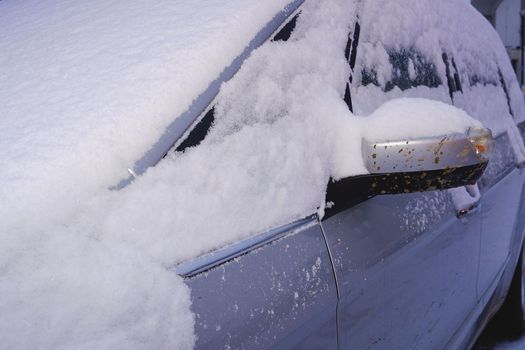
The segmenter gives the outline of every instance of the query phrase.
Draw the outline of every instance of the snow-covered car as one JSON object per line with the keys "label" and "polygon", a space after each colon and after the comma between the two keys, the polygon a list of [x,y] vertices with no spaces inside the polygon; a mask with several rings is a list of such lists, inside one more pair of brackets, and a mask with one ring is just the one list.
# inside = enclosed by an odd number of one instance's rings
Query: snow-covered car
{"label": "snow-covered car", "polygon": [[0,101],[0,183],[0,221],[0,345],[10,349],[39,348],[190,348],[209,349],[296,348],[461,349],[470,347],[510,290],[521,323],[525,306],[520,302],[524,285],[522,251],[525,222],[525,144],[525,103],[506,53],[494,29],[464,0],[293,0],[247,1],[243,0],[161,1],[92,1],[83,3],[1,0],[0,5]]}
{"label": "snow-covered car", "polygon": [[[459,107],[490,127],[495,135],[495,151],[486,171],[476,185],[443,191],[371,196],[369,179],[351,177],[329,183],[324,216],[314,215],[179,265],[177,269],[191,289],[198,348],[225,348],[376,349],[466,349],[471,347],[484,326],[500,307],[511,287],[518,314],[523,317],[522,247],[525,215],[524,174],[518,167],[524,160],[525,109],[518,85],[505,51],[493,29],[474,8],[459,1],[418,1],[356,1],[351,4],[304,4],[273,37],[274,46],[290,46],[290,56],[301,42],[308,42],[309,31],[326,16],[332,19],[334,35],[325,40],[343,40],[337,31],[343,28],[347,31],[346,41],[335,45],[340,51],[330,52],[345,58],[349,67],[346,86],[340,86],[340,95],[352,112],[358,115],[370,115],[385,102],[400,97],[423,97]],[[269,67],[287,59],[283,53],[268,59]],[[417,125],[407,125],[406,134]],[[381,128],[396,127],[385,123]],[[319,64],[325,63],[320,53]]]}

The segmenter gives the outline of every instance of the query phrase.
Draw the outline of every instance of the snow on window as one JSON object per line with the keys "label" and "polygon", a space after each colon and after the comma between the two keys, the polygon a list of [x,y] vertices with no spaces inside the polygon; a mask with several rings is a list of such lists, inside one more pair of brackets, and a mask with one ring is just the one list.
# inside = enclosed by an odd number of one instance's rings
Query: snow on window
{"label": "snow on window", "polygon": [[362,34],[357,64],[362,78],[357,80],[352,89],[354,106],[357,113],[368,114],[386,101],[400,97],[424,97],[456,105],[492,129],[495,136],[507,131],[514,146],[517,161],[525,160],[525,149],[516,129],[515,123],[525,119],[525,105],[514,73],[505,50],[495,30],[469,3],[452,0],[435,1],[431,0],[366,0],[363,5],[361,20]]}
{"label": "snow on window", "polygon": [[0,3],[0,19],[7,29],[0,32],[0,51],[18,53],[2,57],[0,95],[3,99],[0,147],[1,168],[0,216],[2,223],[0,258],[0,339],[8,348],[189,348],[194,340],[189,290],[171,268],[177,263],[254,234],[313,213],[324,204],[327,180],[366,173],[361,154],[361,139],[406,138],[460,131],[478,124],[461,111],[441,103],[408,99],[390,102],[366,118],[351,114],[342,97],[351,70],[344,55],[349,29],[355,24],[355,2],[343,0],[306,1],[289,40],[269,42],[252,54],[235,77],[221,88],[206,137],[171,152],[157,165],[120,192],[106,189],[117,181],[123,168],[160,134],[170,116],[177,115],[216,74],[215,69],[237,54],[245,36],[234,34],[242,27],[253,28],[268,19],[285,2],[207,1],[196,8],[193,1],[159,2],[91,2],[73,5],[60,2],[17,2],[13,0]]}

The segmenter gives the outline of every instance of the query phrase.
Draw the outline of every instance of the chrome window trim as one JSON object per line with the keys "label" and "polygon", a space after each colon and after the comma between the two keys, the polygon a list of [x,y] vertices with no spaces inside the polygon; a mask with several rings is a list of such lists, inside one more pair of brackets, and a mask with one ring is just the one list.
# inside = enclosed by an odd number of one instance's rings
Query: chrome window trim
{"label": "chrome window trim", "polygon": [[231,79],[251,53],[269,39],[299,7],[305,0],[293,0],[258,32],[241,54],[227,67],[223,71],[216,80],[211,83],[208,88],[195,99],[187,111],[179,116],[168,126],[163,134],[160,138],[140,159],[136,161],[132,169],[127,169],[131,176],[122,180],[119,184],[115,186],[115,189],[122,189],[132,182],[135,177],[141,175],[149,168],[157,164],[174,145],[178,139],[182,136],[193,123],[207,108],[219,92],[222,83]]}
{"label": "chrome window trim", "polygon": [[189,278],[218,266],[226,262],[239,257],[291,234],[296,234],[318,224],[318,220],[317,215],[313,215],[294,222],[274,229],[212,252],[179,264],[174,268],[177,274],[185,278]]}

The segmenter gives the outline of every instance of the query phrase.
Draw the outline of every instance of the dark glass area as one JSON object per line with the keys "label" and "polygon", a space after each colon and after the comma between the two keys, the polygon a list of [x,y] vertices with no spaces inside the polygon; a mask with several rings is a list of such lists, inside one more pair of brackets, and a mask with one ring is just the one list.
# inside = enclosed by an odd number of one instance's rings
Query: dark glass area
{"label": "dark glass area", "polygon": [[202,142],[206,136],[208,132],[214,121],[214,107],[208,111],[205,115],[195,126],[184,141],[176,148],[176,152],[182,152],[187,148],[196,146]]}
{"label": "dark glass area", "polygon": [[483,86],[489,85],[498,86],[498,85],[497,81],[484,77],[482,77],[476,74],[472,74],[474,75],[469,75],[469,82],[470,86],[473,86],[478,84],[485,85]]}
{"label": "dark glass area", "polygon": [[300,13],[299,13],[293,17],[289,22],[285,24],[283,28],[276,34],[272,40],[275,41],[286,41],[290,38],[292,33],[296,26],[298,17],[299,17]]}
{"label": "dark glass area", "polygon": [[361,70],[361,75],[362,85],[367,86],[371,84],[372,84],[379,87],[380,85],[378,81],[377,74],[376,70],[368,68],[363,68],[362,72]]}
{"label": "dark glass area", "polygon": [[452,101],[454,98],[454,92],[456,92],[456,82],[452,77],[451,68],[448,56],[446,53],[443,53],[442,56],[443,61],[445,65],[446,70],[447,84],[449,92],[449,95]]}
{"label": "dark glass area", "polygon": [[[438,74],[436,66],[413,48],[408,49],[404,48],[400,49],[392,49],[388,51],[390,64],[392,69],[392,79],[383,86],[383,90],[387,92],[397,87],[403,91],[418,86],[425,86],[433,88],[442,85],[442,81]],[[377,76],[377,72],[375,68],[365,66],[361,72],[361,85],[366,86],[372,84],[380,87]],[[410,61],[412,62],[414,71],[411,73]]]}
{"label": "dark glass area", "polygon": [[348,107],[351,112],[353,112],[353,108],[350,89],[348,82],[346,85],[344,100]]}
{"label": "dark glass area", "polygon": [[[385,88],[385,93],[391,90],[395,87],[397,87],[404,91],[413,87],[421,86],[425,86],[433,88],[440,86],[442,82],[439,76],[435,65],[414,49],[402,49],[389,51],[389,62],[391,63],[393,70],[392,80],[386,83]],[[411,60],[413,64],[415,72],[415,77],[410,77],[409,65]]]}
{"label": "dark glass area", "polygon": [[351,112],[353,112],[352,98],[351,97],[350,86],[353,81],[353,74],[356,61],[358,44],[359,44],[360,30],[360,23],[356,22],[353,33],[349,33],[347,42],[344,53],[351,70],[351,72],[347,82],[344,96],[344,100],[348,107]]}
{"label": "dark glass area", "polygon": [[454,58],[452,58],[452,65],[454,69],[454,79],[456,87],[456,91],[458,91],[462,93],[463,91],[461,80],[460,78],[458,69],[456,64]]}
{"label": "dark glass area", "polygon": [[489,162],[486,170],[480,180],[480,184],[481,188],[489,188],[516,167],[516,162],[512,146],[507,133],[504,133],[496,138],[495,147],[493,154]]}
{"label": "dark glass area", "polygon": [[357,54],[357,48],[359,44],[360,32],[360,26],[359,22],[356,22],[353,35],[353,40],[351,44],[352,47],[349,58],[347,57],[348,58],[351,69],[353,70],[355,66]]}

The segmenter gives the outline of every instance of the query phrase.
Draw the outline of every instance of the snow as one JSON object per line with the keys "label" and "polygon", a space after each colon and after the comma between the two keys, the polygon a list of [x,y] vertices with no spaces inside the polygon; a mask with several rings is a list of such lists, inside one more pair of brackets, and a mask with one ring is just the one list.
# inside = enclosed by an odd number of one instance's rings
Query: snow
{"label": "snow", "polygon": [[172,269],[177,263],[312,213],[323,206],[328,179],[367,173],[361,157],[361,139],[405,138],[464,131],[480,124],[459,110],[438,102],[410,99],[392,101],[373,113],[350,114],[342,96],[350,69],[343,54],[355,4],[345,0],[309,1],[303,6],[300,19],[289,42],[267,42],[248,59],[234,79],[223,85],[215,103],[215,123],[200,146],[172,153],[122,191],[107,190],[124,176],[123,171],[147,150],[167,127],[243,48],[259,27],[280,10],[286,1],[205,0],[197,7],[189,0],[150,2],[144,0],[78,3],[3,0],[0,4],[0,53],[0,66],[1,132],[0,215],[2,222],[0,253],[0,339],[6,348],[192,348],[195,339],[188,289]]}
{"label": "snow", "polygon": [[398,98],[385,103],[368,116],[362,117],[356,117],[349,123],[338,126],[339,134],[335,139],[336,145],[333,153],[334,159],[331,171],[331,176],[336,179],[367,173],[363,164],[357,160],[361,160],[361,147],[360,143],[363,138],[371,142],[377,142],[407,140],[457,133],[464,133],[471,127],[478,128],[483,127],[482,123],[472,118],[465,112],[451,105],[437,101],[420,98]]}
{"label": "snow", "polygon": [[107,194],[107,188],[126,176],[126,169],[156,141],[170,122],[187,108],[198,93],[202,92],[243,49],[260,28],[282,9],[288,1],[203,0],[196,6],[194,1],[186,0],[150,2],[146,0],[70,2],[60,0],[26,1],[5,0],[0,2],[0,101],[0,158],[2,162],[0,173],[0,218],[2,225],[0,255],[0,336],[3,346],[10,348],[116,348],[160,348],[164,347],[189,348],[193,343],[192,315],[189,311],[189,292],[180,278],[140,250],[103,238],[103,233],[96,226],[104,221],[105,211],[93,209],[90,216],[85,208],[100,195],[100,208],[106,208],[114,195]]}
{"label": "snow", "polygon": [[470,127],[482,128],[484,124],[471,118],[467,113],[460,109],[445,103],[419,98],[399,98],[399,99],[388,101],[371,114],[366,120],[367,124],[364,137],[368,140],[372,141],[391,140],[404,140],[416,137],[420,138],[451,134],[455,132],[464,132]]}
{"label": "snow", "polygon": [[13,205],[28,206],[18,197],[30,198],[34,208],[35,192],[45,192],[52,183],[55,191],[41,196],[42,208],[68,197],[106,188],[126,176],[126,170],[151,147],[172,120],[186,110],[196,95],[203,91],[242,50],[249,41],[288,1],[282,0],[259,2],[206,0],[197,7],[191,0],[163,1],[152,4],[146,0],[124,1],[98,1],[72,5],[68,1],[55,0],[48,2],[32,1],[20,2],[12,0],[0,2],[0,21],[3,27],[0,36],[0,50],[2,117],[0,121],[0,157],[3,163],[0,178],[1,182],[10,181],[9,191],[2,185],[0,196]]}
{"label": "snow", "polygon": [[[518,83],[504,47],[496,32],[483,16],[474,9],[470,3],[453,0],[401,0],[397,1],[379,0],[366,0],[363,5],[361,25],[361,36],[354,79],[353,99],[357,114],[369,114],[386,101],[401,97],[423,97],[451,103],[446,78],[446,66],[442,57],[443,52],[447,53],[451,72],[455,72],[451,62],[453,58],[463,83],[463,94],[456,92],[454,103],[491,129],[495,136],[507,131],[514,146],[517,163],[525,161],[525,148],[516,128],[515,124],[525,120],[525,106]],[[421,85],[402,91],[397,87],[385,94],[384,87],[398,72],[394,71],[389,60],[390,51],[400,52],[402,50],[412,50],[424,58],[423,62],[432,63],[442,81],[441,86],[431,87]],[[379,87],[373,84],[361,85],[363,69],[371,69],[376,73]],[[411,78],[417,71],[418,63],[409,58],[408,67],[408,74]],[[500,83],[500,72],[506,83],[513,116],[509,112],[509,107],[505,93]],[[466,14],[459,18],[458,13]],[[449,29],[444,31],[439,28]]]}

